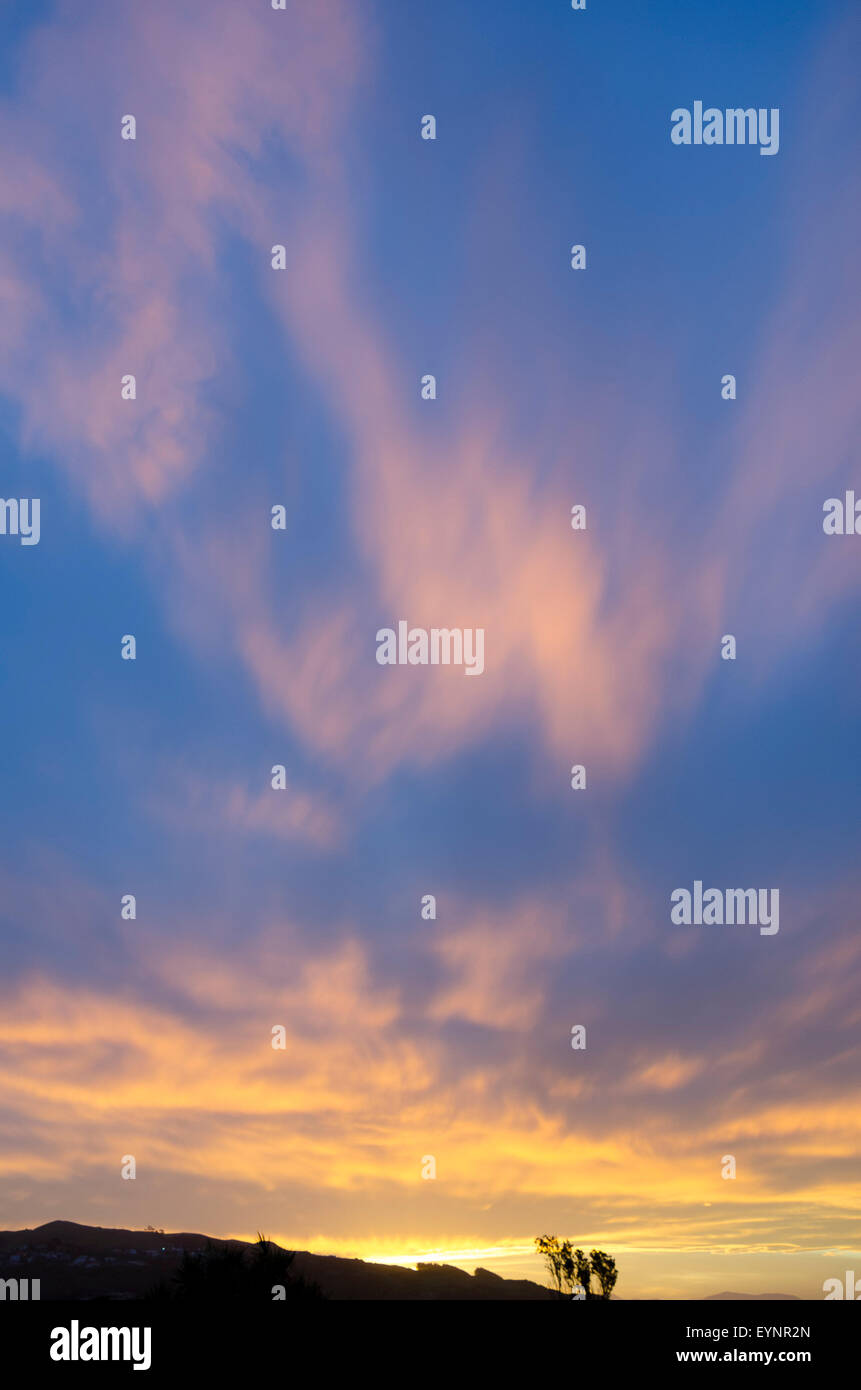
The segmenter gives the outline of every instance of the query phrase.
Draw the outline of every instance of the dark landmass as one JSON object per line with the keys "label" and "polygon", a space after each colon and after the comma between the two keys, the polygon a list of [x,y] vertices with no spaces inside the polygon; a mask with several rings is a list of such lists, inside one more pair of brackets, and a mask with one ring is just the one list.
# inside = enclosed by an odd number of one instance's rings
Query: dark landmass
{"label": "dark landmass", "polygon": [[707,1297],[704,1301],[802,1301],[795,1295],[780,1293],[772,1293],[752,1294],[724,1291]]}
{"label": "dark landmass", "polygon": [[[41,1300],[141,1299],[159,1282],[171,1280],[186,1252],[200,1252],[208,1247],[252,1250],[252,1243],[214,1238],[194,1233],[167,1233],[93,1227],[55,1220],[29,1231],[0,1232],[0,1278],[39,1279]],[[551,1300],[556,1297],[548,1288],[528,1280],[510,1280],[479,1268],[473,1276],[453,1266],[425,1264],[417,1270],[367,1263],[362,1260],[297,1252],[290,1272],[316,1284],[327,1298],[339,1300]]]}

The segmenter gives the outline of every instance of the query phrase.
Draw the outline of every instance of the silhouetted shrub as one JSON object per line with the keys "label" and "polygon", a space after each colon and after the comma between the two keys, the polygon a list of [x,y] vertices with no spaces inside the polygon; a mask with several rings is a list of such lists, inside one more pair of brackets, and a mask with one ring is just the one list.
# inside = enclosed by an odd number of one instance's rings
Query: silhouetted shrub
{"label": "silhouetted shrub", "polygon": [[272,1290],[284,1287],[283,1302],[317,1302],[325,1297],[317,1285],[290,1272],[296,1253],[282,1250],[261,1236],[250,1250],[237,1246],[208,1246],[201,1252],[185,1252],[172,1280],[159,1283],[148,1296],[149,1301],[160,1302],[208,1303],[217,1301],[259,1304],[278,1300]]}

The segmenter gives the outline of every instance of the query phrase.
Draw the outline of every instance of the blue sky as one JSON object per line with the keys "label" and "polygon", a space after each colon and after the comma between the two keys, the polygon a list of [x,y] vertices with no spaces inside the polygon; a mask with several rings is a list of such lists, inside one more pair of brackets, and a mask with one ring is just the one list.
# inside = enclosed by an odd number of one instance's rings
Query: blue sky
{"label": "blue sky", "polygon": [[[6,330],[0,364],[3,496],[41,498],[40,544],[3,536],[2,968],[0,1226],[66,1219],[245,1235],[261,1228],[299,1248],[403,1258],[446,1249],[456,1261],[539,1275],[525,1248],[545,1228],[618,1252],[628,1297],[714,1291],[709,1255],[741,1286],[818,1295],[825,1262],[857,1247],[857,1204],[858,537],[823,535],[822,502],[857,484],[857,18],[845,4],[502,4],[317,4],[311,14],[224,5],[13,3],[0,15],[0,118],[8,156],[0,280]],[[671,926],[668,895],[698,878],[718,886],[780,887],[780,933]],[[398,621],[486,630],[486,672],[377,666],[374,634]],[[780,108],[780,151],[673,146],[669,113],[692,103]],[[720,1180],[723,1153],[738,1153],[739,1179]],[[137,1154],[136,1183],[119,1179],[120,1156]],[[588,767],[587,791],[570,790],[571,764]],[[120,401],[122,373],[136,373],[137,400]],[[137,921],[120,920],[122,894],[137,894]],[[569,268],[572,243],[588,247],[585,273]],[[434,372],[439,398],[423,402],[417,383]],[[588,1026],[584,1054],[567,1042],[576,1022]],[[418,138],[424,114],[437,116],[437,141]],[[123,634],[136,635],[137,661],[119,659]],[[737,636],[737,660],[719,659],[723,634]],[[137,140],[119,139],[124,113],[136,114]],[[575,502],[587,506],[586,532],[569,528]],[[271,790],[272,765],[287,767],[287,792]],[[274,243],[287,246],[287,272],[270,267]],[[738,399],[720,398],[724,373],[737,375]],[[439,1162],[434,1184],[420,1178],[424,1154]],[[286,1052],[268,1043],[275,1024],[288,1028]],[[426,893],[438,897],[435,922],[419,916]]]}

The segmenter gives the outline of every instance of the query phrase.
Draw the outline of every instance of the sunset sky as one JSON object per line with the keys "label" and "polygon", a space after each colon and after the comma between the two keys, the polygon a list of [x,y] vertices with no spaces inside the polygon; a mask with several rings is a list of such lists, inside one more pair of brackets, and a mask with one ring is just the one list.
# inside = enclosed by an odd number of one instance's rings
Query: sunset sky
{"label": "sunset sky", "polygon": [[[0,1229],[64,1220],[253,1238],[258,1229],[289,1247],[407,1262],[423,1257],[543,1279],[531,1239],[548,1230],[617,1256],[620,1298],[697,1298],[725,1288],[822,1297],[822,1280],[861,1266],[861,1001],[859,736],[861,537],[823,534],[823,502],[860,486],[859,7],[843,0],[591,0],[583,13],[558,0],[291,0],[285,13],[260,0],[6,0],[0,9],[0,494],[42,499],[39,544],[0,535]],[[376,632],[397,623],[485,629],[485,672],[376,664]],[[780,109],[780,149],[673,146],[669,114],[694,103]],[[705,886],[780,889],[780,930],[671,924],[670,893]],[[571,270],[571,244],[587,246],[586,271]],[[123,374],[136,374],[137,400],[120,400]],[[571,790],[571,765],[587,767],[587,790]],[[437,400],[420,399],[423,374],[437,376]],[[737,660],[720,660],[722,635],[736,636]],[[122,895],[136,895],[137,920],[120,919]],[[737,376],[738,399],[721,399],[723,374]],[[136,635],[137,660],[120,659],[123,635]],[[274,244],[287,246],[287,271],[270,267]]]}

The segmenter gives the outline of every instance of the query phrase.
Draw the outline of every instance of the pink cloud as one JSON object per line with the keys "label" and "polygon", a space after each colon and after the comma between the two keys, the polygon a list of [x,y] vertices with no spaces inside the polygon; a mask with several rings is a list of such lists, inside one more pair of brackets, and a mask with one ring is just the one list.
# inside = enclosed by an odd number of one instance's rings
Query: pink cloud
{"label": "pink cloud", "polygon": [[[611,776],[637,762],[664,712],[690,706],[716,659],[716,638],[743,603],[758,539],[786,482],[802,487],[815,449],[835,457],[855,426],[847,362],[858,342],[840,295],[828,309],[834,354],[814,372],[831,424],[826,438],[812,438],[792,403],[808,303],[792,290],[780,310],[739,446],[743,462],[730,479],[714,529],[697,545],[672,546],[666,528],[638,526],[630,511],[579,534],[570,531],[571,464],[593,436],[562,437],[538,484],[533,460],[510,444],[505,408],[478,404],[452,419],[444,455],[418,432],[395,388],[397,351],[361,291],[361,210],[341,145],[371,61],[371,38],[342,0],[325,0],[288,29],[277,12],[216,4],[201,15],[167,6],[138,7],[119,19],[106,7],[61,6],[57,23],[33,39],[27,64],[34,106],[0,121],[5,145],[17,151],[19,179],[6,207],[27,231],[0,266],[11,328],[0,381],[23,404],[25,437],[55,452],[104,525],[140,534],[154,508],[164,540],[157,579],[169,595],[174,622],[194,634],[223,616],[222,640],[251,674],[264,705],[342,767],[361,746],[366,777],[383,776],[398,762],[431,762],[516,721],[529,720],[554,761],[599,761]],[[202,469],[219,422],[205,387],[232,351],[228,330],[206,299],[218,271],[215,224],[220,217],[242,234],[259,258],[261,291],[344,429],[355,559],[368,583],[299,599],[288,623],[270,595],[266,561],[204,524],[190,535],[182,513],[184,489]],[[468,682],[452,670],[381,670],[372,661],[377,620],[391,626],[402,616],[416,626],[484,627],[487,672]],[[656,404],[628,403],[625,433],[640,442],[637,460],[617,470],[618,487],[639,486],[645,476],[666,479],[675,444]],[[301,192],[289,201],[255,174],[268,137],[281,138],[302,169]],[[86,171],[68,160],[64,116],[77,54],[97,76],[78,113],[75,133],[89,151]],[[835,595],[853,580],[825,551],[807,592]],[[71,329],[54,311],[51,282],[60,277],[65,295],[91,308]],[[778,631],[760,633],[763,659],[781,649],[789,614],[811,616],[801,593]],[[283,277],[268,269],[269,246],[289,242],[290,271]],[[140,385],[136,403],[120,401],[118,376],[134,367]],[[119,140],[119,117],[135,106],[140,121],[136,143]],[[101,186],[110,197],[103,219],[84,200]]]}

